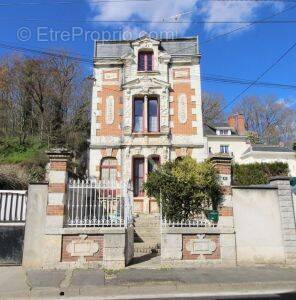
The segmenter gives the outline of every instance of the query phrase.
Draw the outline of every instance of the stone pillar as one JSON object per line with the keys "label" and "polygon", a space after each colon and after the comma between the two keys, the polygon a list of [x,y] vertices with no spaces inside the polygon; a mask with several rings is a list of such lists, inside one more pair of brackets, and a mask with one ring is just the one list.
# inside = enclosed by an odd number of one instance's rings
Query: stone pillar
{"label": "stone pillar", "polygon": [[48,192],[48,183],[39,183],[37,184],[30,184],[28,190],[27,210],[26,215],[26,221],[24,242],[23,259],[22,263],[23,267],[31,269],[36,268],[42,268],[43,264],[43,258],[42,251],[44,244],[46,240],[44,232],[45,226],[46,211]]}
{"label": "stone pillar", "polygon": [[286,259],[286,263],[291,264],[296,264],[296,234],[295,213],[293,203],[293,199],[291,187],[290,182],[290,177],[281,176],[277,176],[270,179],[270,184],[278,187],[278,197],[281,222],[282,236]]}
{"label": "stone pillar", "polygon": [[222,192],[223,196],[222,201],[219,206],[219,213],[220,217],[231,217],[232,221],[230,221],[229,226],[233,227],[233,212],[232,195],[231,186],[232,178],[231,176],[232,172],[231,167],[232,157],[223,155],[219,156],[212,156],[211,161],[214,166],[218,172],[220,177],[220,180],[222,188]]}
{"label": "stone pillar", "polygon": [[218,172],[219,173],[222,190],[223,197],[221,202],[219,206],[219,218],[218,227],[227,229],[225,231],[221,230],[220,239],[221,259],[223,264],[228,265],[236,265],[236,242],[234,230],[234,219],[233,212],[232,191],[231,187],[232,179],[232,157],[228,155],[218,155],[212,157],[211,161]]}
{"label": "stone pillar", "polygon": [[48,179],[49,179],[48,196],[46,210],[45,232],[47,235],[46,240],[46,244],[44,248],[44,265],[51,267],[60,262],[61,255],[62,235],[57,233],[63,228],[64,222],[64,211],[66,198],[68,177],[67,169],[68,165],[68,161],[71,156],[71,153],[65,149],[53,149],[47,152],[50,161]]}

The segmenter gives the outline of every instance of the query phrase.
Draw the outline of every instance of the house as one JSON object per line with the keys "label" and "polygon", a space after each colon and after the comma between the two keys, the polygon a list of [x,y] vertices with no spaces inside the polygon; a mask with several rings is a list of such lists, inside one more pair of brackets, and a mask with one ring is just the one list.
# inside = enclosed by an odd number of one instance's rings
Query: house
{"label": "house", "polygon": [[241,163],[245,164],[257,162],[269,163],[276,162],[280,162],[287,163],[289,167],[289,172],[292,177],[296,177],[296,152],[286,147],[267,145],[255,144],[257,145],[251,145],[241,156]]}
{"label": "house", "polygon": [[204,132],[207,139],[207,146],[208,156],[216,154],[228,154],[232,156],[234,161],[241,164],[241,156],[250,146],[246,133],[244,116],[240,114],[229,116],[227,123],[204,124]]}
{"label": "house", "polygon": [[242,114],[234,114],[228,118],[228,123],[204,124],[204,131],[207,141],[208,156],[220,154],[227,154],[232,156],[234,162],[240,164],[257,163],[263,163],[282,162],[287,163],[289,167],[290,175],[294,177],[296,176],[296,152],[286,147],[258,144],[251,144],[247,138],[244,118]]}
{"label": "house", "polygon": [[203,126],[201,104],[200,69],[200,56],[196,38],[183,38],[162,40],[144,37],[129,41],[96,41],[95,46],[94,69],[94,81],[92,101],[92,119],[89,162],[89,175],[102,180],[122,180],[131,182],[134,195],[134,212],[154,213],[158,211],[156,201],[145,196],[142,186],[148,174],[160,163],[186,155],[190,155],[198,161],[203,161],[207,156],[206,139],[203,132]]}
{"label": "house", "polygon": [[188,155],[200,162],[214,154],[221,153],[233,156],[235,162],[244,163],[269,160],[284,160],[289,162],[291,173],[295,175],[295,160],[293,152],[282,149],[261,147],[259,152],[258,147],[250,145],[247,139],[243,115],[238,114],[231,116],[226,123],[210,125],[203,124],[201,104],[200,57],[198,43],[196,38],[183,38],[158,40],[147,37],[143,37],[135,40],[125,41],[97,41],[95,45],[94,66],[94,81],[92,101],[91,132],[89,155],[89,175],[100,180],[119,180],[131,183],[134,196],[134,212],[154,213],[158,211],[158,207],[154,199],[150,199],[145,195],[142,186],[148,175],[158,164],[184,156]]}

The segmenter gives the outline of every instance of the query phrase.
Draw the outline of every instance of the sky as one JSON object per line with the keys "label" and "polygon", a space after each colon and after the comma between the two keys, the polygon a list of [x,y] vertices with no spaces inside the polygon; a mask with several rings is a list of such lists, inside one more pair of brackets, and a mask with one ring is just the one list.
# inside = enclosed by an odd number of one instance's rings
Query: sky
{"label": "sky", "polygon": [[[203,91],[221,94],[225,97],[226,103],[230,103],[226,110],[231,110],[232,105],[238,103],[241,97],[233,101],[248,85],[234,84],[209,80],[209,78],[233,77],[253,81],[280,57],[291,46],[296,43],[296,2],[272,0],[268,1],[210,0],[0,0],[0,56],[12,54],[14,50],[11,46],[29,49],[50,51],[61,49],[68,51],[73,57],[77,55],[83,59],[83,71],[86,76],[92,74],[92,67],[91,60],[93,56],[94,40],[99,39],[125,39],[136,38],[146,33],[154,37],[198,37],[202,57],[201,62],[202,86]],[[296,86],[296,46],[260,80],[262,81]],[[292,88],[253,86],[243,95],[274,95],[278,101],[283,101],[290,107],[296,108],[296,88]],[[247,23],[264,19],[277,22],[253,24]],[[25,56],[34,54],[25,51]],[[226,35],[230,30],[235,32]],[[283,23],[283,21],[291,21],[295,22]]]}

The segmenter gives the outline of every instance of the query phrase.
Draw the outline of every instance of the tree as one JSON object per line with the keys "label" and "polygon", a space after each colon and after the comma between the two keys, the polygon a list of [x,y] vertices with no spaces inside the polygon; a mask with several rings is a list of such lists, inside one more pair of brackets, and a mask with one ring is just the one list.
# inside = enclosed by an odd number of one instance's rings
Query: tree
{"label": "tree", "polygon": [[246,126],[248,131],[256,132],[261,142],[269,144],[278,144],[282,142],[286,145],[291,146],[293,140],[295,139],[296,127],[295,121],[296,117],[296,110],[286,105],[285,101],[280,101],[272,96],[247,96],[233,108],[233,111],[243,113],[246,121]]}
{"label": "tree", "polygon": [[[84,157],[87,149],[87,139],[90,133],[90,114],[91,82],[83,78],[80,65],[76,62],[68,58],[66,53],[55,57],[42,56],[32,57],[8,56],[0,60],[0,135],[2,140],[7,139],[8,144],[18,139],[20,147],[16,145],[10,149],[21,149],[25,152],[30,149],[26,148],[34,147],[33,143],[40,145],[40,149],[45,147],[69,147],[75,151],[77,161]],[[6,160],[3,156],[2,162]]]}
{"label": "tree", "polygon": [[209,124],[217,122],[222,122],[225,120],[225,116],[222,110],[222,105],[223,107],[224,100],[223,96],[215,93],[211,93],[206,92],[202,93],[202,106],[203,120],[205,123],[209,123]]}
{"label": "tree", "polygon": [[201,211],[210,207],[216,208],[221,195],[218,174],[213,165],[209,162],[198,163],[190,157],[185,157],[185,158],[171,162],[167,162],[158,169],[149,174],[147,182],[143,185],[149,196],[154,196],[160,205],[161,202],[163,215],[167,220],[179,222],[187,220],[198,215]]}

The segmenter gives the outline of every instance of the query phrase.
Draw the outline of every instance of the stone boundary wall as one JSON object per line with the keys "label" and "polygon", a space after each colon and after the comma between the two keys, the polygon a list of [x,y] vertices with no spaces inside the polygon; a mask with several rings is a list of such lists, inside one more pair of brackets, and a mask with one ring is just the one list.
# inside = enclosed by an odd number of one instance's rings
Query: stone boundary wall
{"label": "stone boundary wall", "polygon": [[161,251],[161,261],[162,265],[173,266],[208,265],[217,265],[232,266],[236,264],[235,234],[233,228],[226,228],[222,229],[216,228],[196,228],[192,227],[174,228],[162,228]]}
{"label": "stone boundary wall", "polygon": [[66,198],[67,198],[68,174],[67,169],[70,153],[63,149],[56,149],[47,153],[50,159],[49,177],[49,184],[37,184],[29,186],[28,197],[28,202],[23,259],[23,266],[26,268],[69,268],[102,266],[111,269],[118,269],[123,268],[129,263],[133,256],[133,225],[127,228],[121,227],[74,227],[70,228],[64,226]]}
{"label": "stone boundary wall", "polygon": [[296,264],[296,227],[294,206],[293,199],[292,191],[290,183],[290,177],[282,177],[278,176],[271,179],[270,184],[274,186],[277,186],[278,190],[278,199],[281,222],[282,237],[284,249],[285,251],[286,263]]}

